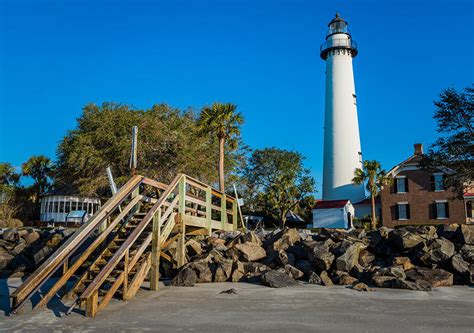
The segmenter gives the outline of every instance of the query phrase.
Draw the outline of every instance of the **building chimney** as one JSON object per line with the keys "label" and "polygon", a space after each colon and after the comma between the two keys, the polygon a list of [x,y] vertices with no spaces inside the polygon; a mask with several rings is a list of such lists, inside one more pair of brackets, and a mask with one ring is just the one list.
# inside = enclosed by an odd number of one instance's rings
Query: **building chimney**
{"label": "building chimney", "polygon": [[419,143],[415,143],[414,146],[414,155],[423,155],[423,144]]}

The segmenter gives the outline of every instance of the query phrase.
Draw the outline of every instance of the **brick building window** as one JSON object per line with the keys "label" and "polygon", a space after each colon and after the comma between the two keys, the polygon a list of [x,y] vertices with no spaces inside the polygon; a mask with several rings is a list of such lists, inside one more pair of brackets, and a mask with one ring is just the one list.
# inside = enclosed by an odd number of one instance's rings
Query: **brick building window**
{"label": "brick building window", "polygon": [[410,208],[408,203],[406,202],[401,202],[397,203],[397,220],[409,220],[410,218]]}
{"label": "brick building window", "polygon": [[436,219],[445,219],[449,218],[449,205],[447,201],[445,200],[441,201],[437,201],[435,202],[436,208]]}
{"label": "brick building window", "polygon": [[431,190],[437,192],[446,190],[445,189],[444,181],[444,177],[443,173],[434,173],[431,177]]}
{"label": "brick building window", "polygon": [[395,187],[396,193],[404,193],[408,192],[408,179],[404,176],[397,176],[396,178]]}

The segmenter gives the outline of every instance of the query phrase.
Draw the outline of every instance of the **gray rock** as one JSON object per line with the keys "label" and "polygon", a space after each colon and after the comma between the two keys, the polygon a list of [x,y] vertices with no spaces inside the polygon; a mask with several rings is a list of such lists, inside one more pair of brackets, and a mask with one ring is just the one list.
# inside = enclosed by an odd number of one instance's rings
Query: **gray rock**
{"label": "gray rock", "polygon": [[234,247],[239,252],[242,259],[248,261],[256,261],[262,259],[266,256],[266,252],[265,251],[262,247],[257,244],[251,242],[247,242],[245,243],[239,244],[235,244]]}
{"label": "gray rock", "polygon": [[217,264],[217,267],[214,276],[214,282],[223,282],[227,281],[231,278],[232,272],[232,268],[233,264],[232,260],[228,259]]}
{"label": "gray rock", "polygon": [[304,273],[295,267],[289,264],[288,264],[284,266],[284,269],[286,273],[287,274],[291,277],[296,280],[302,278],[304,275]]}
{"label": "gray rock", "polygon": [[347,248],[343,254],[337,258],[336,259],[336,266],[338,270],[347,272],[351,270],[358,261],[358,259],[360,248],[358,244],[352,244],[351,246],[347,247]]}
{"label": "gray rock", "polygon": [[299,234],[297,229],[294,228],[290,229],[286,228],[280,232],[274,237],[273,241],[270,246],[270,250],[276,251],[285,250],[292,245],[299,241],[300,241],[301,238]]}
{"label": "gray rock", "polygon": [[1,270],[5,269],[14,258],[14,256],[8,253],[2,252],[0,252],[0,270]]}
{"label": "gray rock", "polygon": [[394,280],[398,279],[392,276],[387,276],[377,275],[372,277],[372,282],[374,286],[384,288],[392,288],[394,281]]}
{"label": "gray rock", "polygon": [[314,272],[312,272],[309,278],[308,283],[312,284],[316,284],[321,285],[322,283],[322,281],[318,274]]}
{"label": "gray rock", "polygon": [[469,225],[464,224],[460,225],[457,232],[458,234],[458,239],[461,244],[465,244],[474,245],[474,225]]}
{"label": "gray rock", "polygon": [[366,249],[364,249],[359,252],[358,261],[359,265],[360,265],[363,267],[369,267],[375,259],[375,255],[370,252]]}
{"label": "gray rock", "polygon": [[180,286],[191,287],[195,285],[197,281],[197,277],[196,272],[192,269],[188,267],[180,271],[176,276],[171,282],[172,287],[173,286]]}
{"label": "gray rock", "polygon": [[265,273],[261,276],[261,284],[267,286],[275,288],[280,288],[285,287],[292,286],[297,284],[297,282],[287,274],[275,271],[272,270]]}
{"label": "gray rock", "polygon": [[465,260],[471,264],[474,264],[474,245],[464,244],[461,248],[459,252],[463,258]]}
{"label": "gray rock", "polygon": [[310,252],[308,258],[315,269],[317,269],[319,272],[328,270],[334,260],[334,255],[330,252],[328,247],[324,245],[322,246],[316,246],[314,247],[312,252]]}
{"label": "gray rock", "polygon": [[453,286],[453,274],[442,269],[431,269],[419,267],[414,268],[416,269],[412,269],[406,272],[407,279],[416,282],[425,281],[429,283],[432,288],[443,286]]}
{"label": "gray rock", "polygon": [[454,271],[460,274],[468,274],[469,272],[469,263],[466,262],[460,254],[455,254],[451,259],[451,265]]}
{"label": "gray rock", "polygon": [[439,264],[443,263],[447,261],[454,255],[455,251],[455,247],[453,243],[448,240],[444,238],[440,238],[438,239],[434,239],[431,243],[430,241],[429,250],[421,259],[424,263],[429,264]]}
{"label": "gray rock", "polygon": [[6,241],[14,242],[19,238],[17,229],[9,228],[11,229],[8,229],[4,230],[3,235],[3,239]]}
{"label": "gray rock", "polygon": [[392,281],[392,285],[391,288],[402,289],[412,290],[419,291],[428,291],[432,290],[430,285],[427,281],[421,280],[415,282],[401,279],[396,279]]}
{"label": "gray rock", "polygon": [[417,234],[402,228],[399,229],[396,229],[389,233],[389,237],[398,249],[403,250],[411,249],[420,244],[425,240],[419,235]]}
{"label": "gray rock", "polygon": [[326,271],[322,271],[319,276],[320,276],[321,281],[323,286],[332,287],[334,285],[327,272]]}

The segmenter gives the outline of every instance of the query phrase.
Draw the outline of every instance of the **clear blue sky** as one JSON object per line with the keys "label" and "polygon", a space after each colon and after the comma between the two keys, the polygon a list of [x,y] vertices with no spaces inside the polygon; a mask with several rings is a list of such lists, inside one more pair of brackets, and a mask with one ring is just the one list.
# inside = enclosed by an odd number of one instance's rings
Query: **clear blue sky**
{"label": "clear blue sky", "polygon": [[89,102],[117,101],[144,108],[156,103],[165,103],[182,108],[191,106],[197,109],[214,101],[234,102],[247,120],[242,130],[245,142],[253,148],[273,146],[299,151],[307,157],[306,163],[320,184],[322,173],[324,90],[324,63],[319,57],[319,46],[322,42],[329,22],[338,10],[347,21],[360,50],[354,64],[362,147],[364,159],[377,159],[388,169],[411,154],[413,142],[432,143],[436,138],[433,101],[444,87],[462,88],[474,82],[474,5],[472,1],[236,1],[86,1],[0,0],[0,161],[8,161],[18,166],[33,154],[44,154],[54,159],[57,144],[67,130],[73,129],[83,106]]}

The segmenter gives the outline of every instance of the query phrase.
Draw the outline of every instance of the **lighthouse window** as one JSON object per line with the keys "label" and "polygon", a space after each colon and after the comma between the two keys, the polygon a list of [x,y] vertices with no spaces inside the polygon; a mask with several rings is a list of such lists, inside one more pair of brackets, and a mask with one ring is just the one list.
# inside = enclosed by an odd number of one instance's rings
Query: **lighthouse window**
{"label": "lighthouse window", "polygon": [[358,152],[359,160],[360,163],[362,163],[362,153],[360,152]]}
{"label": "lighthouse window", "polygon": [[353,102],[356,106],[357,104],[357,98],[355,94],[352,94],[353,98]]}

